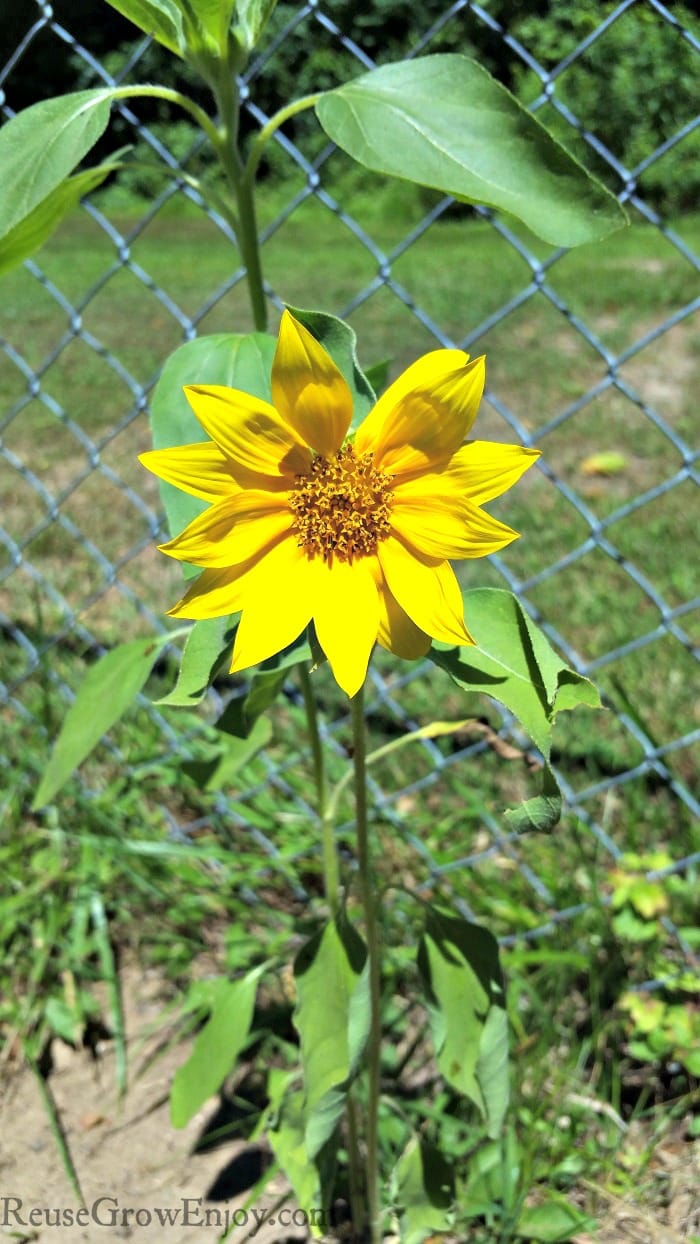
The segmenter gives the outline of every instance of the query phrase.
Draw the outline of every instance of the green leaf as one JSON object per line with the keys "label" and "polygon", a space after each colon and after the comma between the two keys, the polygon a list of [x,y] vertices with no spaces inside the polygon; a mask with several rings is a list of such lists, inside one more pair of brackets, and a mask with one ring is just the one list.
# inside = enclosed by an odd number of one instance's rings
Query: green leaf
{"label": "green leaf", "polygon": [[314,1160],[310,1160],[305,1139],[304,1093],[300,1092],[284,1094],[275,1123],[267,1131],[266,1136],[275,1157],[287,1176],[301,1209],[307,1214],[309,1228],[313,1237],[318,1239],[323,1234],[322,1225],[327,1220],[326,1214],[335,1163],[335,1152],[332,1142],[328,1143]]}
{"label": "green leaf", "polygon": [[603,238],[626,223],[625,213],[613,195],[580,165],[519,102],[478,63],[458,54],[435,54],[377,68],[322,95],[315,107],[320,123],[330,138],[358,162],[373,171],[413,181],[470,202],[488,205],[513,214],[544,240],[558,246],[573,246]]}
{"label": "green leaf", "polygon": [[311,662],[311,649],[307,638],[303,633],[296,641],[281,652],[266,660],[258,666],[250,679],[248,690],[245,696],[232,699],[216,723],[218,729],[242,738],[247,736],[260,715],[267,710],[277,697],[291,670],[297,665]]}
{"label": "green leaf", "polygon": [[375,403],[376,399],[374,392],[367,378],[360,369],[356,354],[356,334],[350,326],[340,319],[332,315],[316,311],[309,311],[289,306],[290,313],[304,325],[321,344],[334,361],[347,382],[353,398],[353,411],[352,428],[356,428]]}
{"label": "green leaf", "polygon": [[143,32],[154,37],[158,42],[177,55],[182,55],[184,44],[181,15],[177,4],[172,0],[107,0],[111,7],[131,21]]}
{"label": "green leaf", "polygon": [[75,175],[62,182],[26,216],[10,229],[0,240],[0,275],[21,263],[44,245],[59,224],[77,205],[81,198],[101,184],[110,173],[122,166],[114,160]]}
{"label": "green leaf", "polygon": [[112,89],[101,88],[73,93],[39,102],[20,112],[0,129],[0,166],[2,173],[0,184],[0,238],[4,237],[46,199],[69,175],[103,133],[108,123],[111,103],[115,93]]}
{"label": "green leaf", "polygon": [[64,998],[51,997],[47,1000],[44,1010],[44,1018],[52,1032],[68,1043],[77,1045],[81,1040],[84,1034],[85,1017],[80,1005],[82,999],[78,998],[78,1005],[69,1006]]}
{"label": "green leaf", "polygon": [[562,797],[555,777],[548,765],[543,767],[542,792],[538,795],[526,800],[516,807],[505,812],[505,818],[511,829],[518,833],[531,832],[550,832],[558,823],[561,817]]}
{"label": "green leaf", "polygon": [[630,887],[629,900],[638,913],[645,919],[651,919],[662,914],[667,911],[669,904],[669,898],[663,884],[641,877],[634,879]]}
{"label": "green leaf", "polygon": [[183,771],[195,780],[199,787],[207,791],[216,791],[230,786],[237,775],[270,741],[272,734],[272,728],[268,719],[262,718],[255,723],[245,739],[221,732],[218,741],[207,758],[203,760],[186,761],[182,765]]}
{"label": "green leaf", "polygon": [[499,1133],[508,1103],[509,1087],[507,1052],[507,1019],[497,943],[488,931],[463,919],[429,907],[424,933],[418,949],[418,965],[428,993],[432,1029],[439,1069],[447,1081],[476,1105],[487,1123],[488,1134],[494,1138]]}
{"label": "green leaf", "polygon": [[235,27],[235,33],[244,48],[249,52],[255,48],[276,6],[277,0],[237,0],[235,7],[236,11],[237,23]]}
{"label": "green leaf", "polygon": [[619,998],[618,1006],[629,1014],[637,1031],[646,1035],[659,1029],[662,1024],[666,1011],[666,1005],[665,1001],[646,992],[636,992],[628,991]]}
{"label": "green leaf", "polygon": [[[215,66],[227,54],[229,47],[229,29],[233,13],[237,6],[237,0],[175,0],[184,18],[183,25],[186,57],[196,66],[202,66],[201,53],[205,56],[204,68],[209,66],[213,58]],[[234,69],[240,68],[240,64],[236,58]]]}
{"label": "green leaf", "polygon": [[[277,339],[265,333],[246,334],[219,334],[198,338],[179,347],[167,360],[153,394],[150,408],[153,443],[157,449],[199,442],[207,438],[183,392],[184,384],[225,385],[243,390],[267,401],[271,401],[270,374]],[[187,524],[206,508],[206,502],[185,493],[161,480],[159,486],[171,536],[179,534]],[[184,567],[185,575],[191,577],[199,569]]]}
{"label": "green leaf", "polygon": [[32,804],[33,811],[49,803],[75,770],[129,707],[142,688],[160,652],[173,636],[165,635],[132,641],[114,648],[102,657],[89,669],[65,718]]}
{"label": "green leaf", "polygon": [[453,1224],[452,1208],[455,1194],[453,1169],[438,1149],[414,1136],[398,1161],[392,1176],[393,1200],[398,1210],[400,1221],[400,1238],[403,1244],[419,1244],[435,1233],[447,1232]]}
{"label": "green leaf", "polygon": [[615,934],[620,938],[634,942],[645,942],[654,940],[659,934],[659,924],[654,921],[648,921],[639,917],[630,906],[626,906],[612,918],[612,924]]}
{"label": "green leaf", "polygon": [[521,1158],[513,1126],[505,1128],[503,1136],[481,1144],[471,1153],[468,1165],[466,1182],[459,1188],[458,1197],[460,1215],[468,1218],[481,1217],[492,1219],[495,1207],[502,1206],[506,1212],[504,1217],[509,1218],[519,1198],[519,1191],[521,1175]]}
{"label": "green leaf", "polygon": [[501,702],[515,715],[545,757],[549,757],[552,727],[557,711],[573,709],[579,703],[596,708],[600,707],[599,694],[592,683],[569,668],[555,652],[544,635],[527,616],[514,595],[499,589],[477,589],[463,593],[466,623],[476,641],[476,646],[450,647],[444,644],[433,644],[428,656],[466,690],[482,692]]}
{"label": "green leaf", "polygon": [[344,918],[340,918],[317,933],[298,953],[294,967],[298,998],[294,1019],[301,1041],[301,1055],[304,1077],[304,1103],[305,1139],[308,1156],[313,1159],[332,1135],[344,1107],[348,1085],[355,1073],[366,1042],[369,1029],[369,984],[366,949],[359,935]]}
{"label": "green leaf", "polygon": [[564,1201],[553,1199],[534,1207],[525,1208],[519,1218],[515,1228],[515,1235],[538,1244],[565,1244],[583,1231],[593,1227],[594,1223],[592,1219]]}
{"label": "green leaf", "polygon": [[184,1127],[207,1099],[217,1092],[232,1070],[247,1039],[252,1019],[258,981],[265,968],[259,965],[240,980],[230,981],[223,978],[210,983],[211,1015],[196,1037],[190,1057],[175,1073],[170,1096],[171,1118],[174,1127]]}
{"label": "green leaf", "polygon": [[371,365],[365,370],[365,377],[376,395],[382,393],[388,384],[389,378],[389,373],[392,361],[389,357]]}
{"label": "green leaf", "polygon": [[192,707],[201,702],[221,665],[230,652],[235,635],[236,625],[229,616],[196,621],[188,633],[175,686],[166,696],[155,701],[157,705],[184,707]]}

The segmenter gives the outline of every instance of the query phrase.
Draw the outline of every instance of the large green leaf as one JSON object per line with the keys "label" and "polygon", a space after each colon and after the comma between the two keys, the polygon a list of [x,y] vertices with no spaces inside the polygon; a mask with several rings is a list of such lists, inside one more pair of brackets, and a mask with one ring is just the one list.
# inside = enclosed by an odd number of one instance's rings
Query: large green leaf
{"label": "large green leaf", "polygon": [[70,776],[129,707],[142,688],[161,650],[172,636],[168,634],[124,643],[111,650],[90,667],[64,720],[32,804],[33,811],[50,802]]}
{"label": "large green leaf", "polygon": [[0,238],[5,236],[47,198],[65,180],[103,133],[108,122],[114,90],[102,88],[73,93],[39,102],[20,112],[0,129]]}
{"label": "large green leaf", "polygon": [[490,206],[512,213],[543,239],[556,245],[572,246],[602,238],[627,222],[625,213],[613,195],[557,143],[539,121],[478,63],[458,54],[435,54],[377,68],[322,95],[315,107],[320,122],[329,137],[366,168],[422,184],[464,200]]}
{"label": "large green leaf", "polygon": [[298,999],[294,1019],[301,1041],[301,1055],[304,1077],[304,1110],[306,1147],[309,1158],[314,1158],[331,1136],[344,1107],[348,1085],[356,1070],[365,1045],[369,1029],[369,984],[366,949],[360,937],[344,918],[329,923],[304,946],[297,956],[294,967]]}
{"label": "large green leaf", "polygon": [[230,653],[235,635],[236,626],[229,616],[196,621],[188,633],[175,686],[167,695],[154,702],[160,705],[183,707],[192,707],[201,702],[218,670]]}
{"label": "large green leaf", "polygon": [[332,358],[347,382],[353,396],[353,412],[352,427],[356,428],[375,403],[376,399],[372,387],[360,368],[356,353],[356,335],[353,329],[342,320],[330,314],[311,310],[304,310],[289,306],[289,310],[312,334],[321,344]]}
{"label": "large green leaf", "polygon": [[[267,401],[271,401],[270,374],[277,339],[265,333],[219,334],[197,338],[179,347],[167,360],[154,392],[151,403],[151,422],[154,447],[158,449],[203,441],[206,437],[183,392],[183,386],[190,384],[205,385],[224,385],[243,390]],[[206,503],[181,491],[168,483],[160,481],[160,490],[171,536],[179,534],[187,524],[206,508]],[[191,575],[198,572],[189,566],[184,573]]]}
{"label": "large green leaf", "polygon": [[449,673],[453,680],[466,690],[483,692],[502,703],[516,716],[541,752],[548,758],[550,752],[552,725],[558,711],[572,709],[578,703],[600,708],[600,699],[594,684],[567,667],[565,661],[555,653],[547,639],[525,613],[514,595],[499,589],[477,589],[463,593],[465,621],[476,642],[476,646],[450,647],[444,644],[434,644],[429,654],[430,658]]}
{"label": "large green leaf", "polygon": [[206,1023],[197,1036],[188,1060],[175,1072],[170,1096],[171,1118],[174,1127],[183,1127],[210,1096],[216,1093],[232,1070],[247,1039],[252,1019],[258,981],[263,970],[259,965],[242,978],[232,981],[222,978],[209,984],[211,988],[211,1013]]}
{"label": "large green leaf", "polygon": [[82,197],[100,185],[110,173],[121,166],[114,159],[109,162],[88,170],[83,171],[63,181],[40,203],[26,216],[11,228],[0,240],[0,275],[21,263],[42,247],[62,220],[73,210]]}
{"label": "large green leaf", "polygon": [[181,14],[175,0],[107,0],[110,6],[132,22],[145,33],[152,36],[161,44],[177,55],[182,55],[184,43]]}
{"label": "large green leaf", "polygon": [[[335,1165],[335,1149],[331,1140],[313,1160],[309,1158],[305,1137],[304,1093],[300,1091],[285,1093],[277,1107],[276,1119],[266,1132],[266,1136],[275,1157],[284,1171],[302,1210],[306,1213],[308,1225],[313,1237],[318,1239],[323,1233],[322,1227],[328,1222],[327,1211]],[[280,1073],[276,1072],[280,1084]]]}
{"label": "large green leaf", "polygon": [[428,1237],[449,1231],[453,1223],[454,1175],[452,1168],[441,1153],[426,1141],[413,1137],[400,1158],[392,1174],[392,1199],[399,1213],[401,1244],[422,1244]]}
{"label": "large green leaf", "polygon": [[498,1136],[508,1103],[509,1087],[507,1052],[507,1017],[497,943],[488,930],[440,910],[429,908],[424,932],[418,949],[418,964],[427,989],[434,1043],[440,1071],[448,1082],[477,1106],[486,1121],[489,1136]]}

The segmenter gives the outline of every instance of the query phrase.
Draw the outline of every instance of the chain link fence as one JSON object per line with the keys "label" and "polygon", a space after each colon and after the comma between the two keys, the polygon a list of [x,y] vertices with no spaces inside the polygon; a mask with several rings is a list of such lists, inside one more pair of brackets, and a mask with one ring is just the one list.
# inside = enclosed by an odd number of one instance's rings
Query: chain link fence
{"label": "chain link fence", "polygon": [[[438,856],[411,833],[410,808],[465,763],[489,751],[485,737],[469,738],[449,749],[423,742],[425,769],[397,791],[374,782],[375,807],[422,858],[428,886],[450,887],[463,869],[478,873],[494,857],[517,873],[534,916],[503,940],[540,936],[584,913],[591,902],[607,902],[602,877],[639,839],[630,826],[645,795],[662,789],[673,860],[661,873],[684,873],[700,863],[687,827],[699,808],[692,792],[692,746],[700,734],[689,711],[673,710],[674,695],[685,705],[697,658],[692,639],[695,599],[689,574],[666,573],[629,544],[629,532],[647,534],[642,549],[666,541],[668,563],[675,557],[674,515],[689,513],[696,464],[677,390],[663,381],[670,367],[679,386],[690,379],[690,316],[699,304],[686,299],[687,275],[699,267],[686,231],[664,219],[644,195],[644,174],[693,135],[693,120],[671,131],[633,167],[625,167],[558,92],[565,75],[640,4],[624,0],[554,67],[547,68],[482,5],[456,0],[429,29],[417,30],[411,56],[430,51],[447,28],[501,40],[540,84],[531,107],[562,120],[604,165],[637,226],[643,222],[656,240],[638,267],[666,284],[669,270],[680,295],[632,321],[622,346],[601,313],[564,294],[567,253],[537,246],[492,212],[477,208],[455,221],[450,199],[427,199],[421,217],[388,245],[344,206],[326,173],[335,156],[331,143],[311,155],[282,132],[275,141],[297,180],[281,210],[263,226],[266,250],[311,200],[334,218],[334,238],[358,250],[357,277],[349,297],[327,309],[351,319],[362,338],[377,302],[391,307],[396,333],[425,350],[436,344],[496,352],[506,333],[527,344],[532,321],[544,314],[561,367],[535,426],[518,401],[517,385],[495,383],[487,394],[482,434],[535,444],[544,451],[533,506],[546,496],[550,521],[535,564],[513,554],[490,558],[487,583],[506,582],[574,668],[602,683],[610,710],[597,730],[613,759],[593,767],[576,747],[576,729],[568,726],[556,767],[576,830],[591,842],[592,878],[581,878],[578,900],[563,902],[540,872],[533,842],[510,835],[485,803],[473,845]],[[199,202],[196,192],[176,176],[125,230],[92,201],[82,203],[82,228],[101,240],[100,259],[77,281],[63,288],[49,251],[26,263],[21,294],[1,308],[4,401],[0,429],[0,621],[4,656],[0,689],[2,720],[9,731],[30,720],[46,731],[34,691],[39,680],[67,705],[77,686],[59,657],[66,649],[91,657],[125,634],[164,628],[161,612],[178,592],[152,550],[163,529],[155,492],[132,465],[137,451],[147,447],[147,408],[158,367],[131,366],[135,342],[102,339],[94,312],[128,291],[130,305],[147,307],[164,357],[176,343],[210,330],[211,316],[244,286],[242,268],[215,282],[196,308],[168,292],[167,265],[152,273],[140,263],[140,244],[164,219],[175,194]],[[416,294],[409,257],[440,270],[432,248],[444,229],[474,229],[474,217],[518,274],[507,295],[461,337],[435,315],[430,299]],[[57,57],[76,57],[93,85],[116,81],[87,47],[88,35],[62,23],[47,3],[38,2],[0,75],[3,118],[13,116],[13,88],[30,65],[34,41],[51,39]],[[354,32],[340,29],[320,0],[297,6],[246,72],[241,95],[248,121],[260,127],[268,118],[254,101],[256,83],[294,31],[311,42],[321,34],[354,58],[359,72],[374,63]],[[261,790],[271,788],[281,805],[314,819],[296,779],[300,756],[272,752],[249,788],[215,804],[271,858],[280,848],[252,813]],[[426,669],[382,663],[373,672],[369,712],[400,731],[412,725],[412,693]],[[566,459],[567,440],[595,452],[612,420],[623,459],[633,458],[639,440],[651,446],[642,456],[655,469],[582,465]],[[108,374],[116,395],[114,414],[92,421],[75,413],[71,391],[93,373]],[[571,637],[568,599],[585,594],[591,576],[611,576],[587,645],[585,619]],[[178,173],[179,161],[161,138],[140,121],[138,102],[116,106],[126,129]],[[640,707],[645,669],[662,679],[672,708],[658,718]],[[644,11],[698,52],[697,39],[664,4],[645,0]],[[163,756],[183,745],[172,719],[141,699],[162,737]],[[328,712],[325,731],[331,747],[342,753],[343,714]],[[500,739],[525,745],[512,718],[490,715]],[[32,342],[32,297],[45,308],[51,327]],[[566,376],[581,353],[587,378],[572,391]],[[137,66],[150,41],[144,39],[120,72],[120,80]],[[112,525],[91,520],[101,506],[115,515]],[[234,242],[224,221],[209,212],[212,227]],[[3,750],[0,766],[9,784],[17,778]],[[692,955],[680,932],[668,924],[684,958]],[[268,285],[267,295],[277,308],[285,291]],[[57,451],[46,471],[40,466],[51,443]],[[458,902],[468,914],[473,908],[463,893]],[[166,809],[175,835],[184,830]],[[527,544],[538,540],[520,522]]]}

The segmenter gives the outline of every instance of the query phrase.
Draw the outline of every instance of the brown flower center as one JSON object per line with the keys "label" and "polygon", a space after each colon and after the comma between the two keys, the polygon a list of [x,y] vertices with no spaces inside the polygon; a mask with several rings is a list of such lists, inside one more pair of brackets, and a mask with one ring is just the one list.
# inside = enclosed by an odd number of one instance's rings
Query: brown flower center
{"label": "brown flower center", "polygon": [[371,452],[356,456],[352,445],[346,445],[333,458],[314,457],[309,473],[297,475],[290,502],[299,546],[304,548],[309,557],[322,556],[327,563],[335,557],[342,561],[352,561],[355,557],[374,554],[378,543],[390,533],[391,478],[373,467]]}

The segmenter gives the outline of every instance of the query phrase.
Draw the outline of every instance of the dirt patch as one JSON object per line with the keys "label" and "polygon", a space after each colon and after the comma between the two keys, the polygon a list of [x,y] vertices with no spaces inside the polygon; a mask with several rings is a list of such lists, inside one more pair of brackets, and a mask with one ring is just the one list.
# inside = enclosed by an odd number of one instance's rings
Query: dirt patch
{"label": "dirt patch", "polygon": [[[698,370],[697,339],[697,325],[689,318],[674,325],[629,360],[622,368],[622,377],[631,383],[643,399],[665,419],[672,424],[689,413],[696,386]],[[647,331],[651,331],[657,326],[652,322],[638,325],[637,340],[641,339]]]}
{"label": "dirt patch", "polygon": [[[690,1142],[682,1137],[680,1126],[658,1145],[640,1180],[639,1194],[635,1197],[617,1195],[605,1189],[588,1187],[593,1192],[600,1228],[593,1240],[586,1236],[580,1237],[575,1244],[683,1244],[697,1239],[700,1229],[700,1141]],[[640,1127],[634,1125],[630,1130],[630,1137],[634,1136],[636,1130],[640,1153],[649,1140]]]}
{"label": "dirt patch", "polygon": [[310,1239],[308,1229],[290,1221],[296,1207],[290,1202],[279,1208],[287,1189],[279,1179],[273,1180],[251,1209],[244,1211],[247,1196],[269,1160],[266,1151],[239,1139],[230,1140],[193,1152],[220,1107],[217,1099],[207,1103],[181,1132],[170,1124],[168,1098],[172,1076],[189,1052],[189,1043],[179,1043],[150,1059],[163,1039],[163,996],[157,978],[140,976],[134,968],[124,975],[124,996],[130,1060],[130,1088],[122,1105],[116,1101],[113,1044],[107,1040],[98,1047],[97,1055],[54,1042],[52,1052],[54,1067],[48,1080],[81,1185],[87,1213],[76,1219],[79,1205],[61,1161],[35,1078],[28,1070],[4,1067],[0,1112],[0,1241],[37,1241],[41,1244],[106,1244],[111,1241],[215,1244],[227,1223],[242,1223],[230,1233],[231,1244],[241,1244],[255,1232],[256,1244],[279,1244]]}

